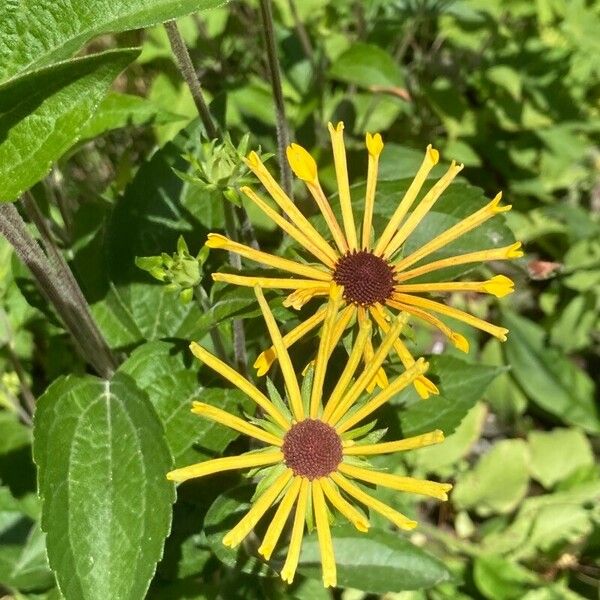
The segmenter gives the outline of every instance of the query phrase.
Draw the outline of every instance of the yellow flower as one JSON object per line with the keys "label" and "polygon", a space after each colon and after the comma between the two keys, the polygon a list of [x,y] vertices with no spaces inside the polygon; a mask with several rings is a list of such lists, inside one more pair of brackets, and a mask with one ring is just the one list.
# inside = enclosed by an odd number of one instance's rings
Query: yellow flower
{"label": "yellow flower", "polygon": [[[262,211],[318,261],[316,265],[274,256],[232,241],[219,234],[209,234],[207,244],[211,248],[220,248],[236,253],[251,260],[293,274],[291,278],[252,277],[223,273],[213,273],[213,280],[239,285],[292,290],[284,304],[298,309],[316,296],[327,296],[331,282],[342,285],[347,309],[341,312],[331,341],[335,345],[350,324],[372,319],[384,336],[393,312],[400,311],[421,319],[438,328],[457,347],[467,353],[468,343],[465,337],[452,329],[436,315],[452,318],[487,332],[504,341],[508,331],[456,308],[419,296],[428,292],[481,292],[501,297],[513,291],[513,281],[500,274],[486,281],[470,282],[410,283],[413,278],[449,267],[485,261],[516,258],[522,255],[520,242],[501,248],[472,252],[430,262],[424,261],[428,256],[499,213],[509,210],[511,206],[500,206],[501,193],[486,205],[406,256],[400,252],[407,240],[463,167],[453,162],[447,171],[418,202],[417,197],[430,171],[439,161],[439,152],[428,145],[422,164],[381,235],[373,240],[372,225],[379,157],[383,149],[382,136],[367,134],[368,168],[363,221],[359,240],[352,208],[343,135],[343,123],[329,124],[342,217],[340,225],[319,182],[316,162],[305,149],[294,143],[288,148],[287,157],[293,171],[306,185],[327,223],[332,241],[326,240],[312,225],[277,183],[256,154],[252,151],[245,161],[280,209],[274,209],[252,189],[245,187],[241,190]],[[288,347],[319,325],[326,316],[322,309],[284,336],[284,343]],[[266,374],[275,357],[274,349],[270,348],[260,355],[255,364],[259,375]],[[403,340],[397,339],[394,348],[405,368],[410,368],[415,361]],[[422,398],[438,393],[436,386],[424,376],[419,376],[414,385]],[[385,375],[381,369],[372,384],[385,385]],[[364,359],[367,363],[373,351],[370,340],[365,346]]]}
{"label": "yellow flower", "polygon": [[233,548],[239,545],[271,507],[277,506],[258,552],[269,560],[289,518],[293,513],[289,549],[280,577],[288,583],[292,582],[297,568],[306,521],[315,522],[319,542],[324,586],[336,586],[336,566],[330,528],[330,511],[334,509],[361,531],[367,532],[369,521],[356,502],[384,516],[401,529],[413,529],[417,523],[363,490],[356,482],[381,485],[392,489],[446,500],[452,485],[379,472],[364,457],[413,449],[443,441],[443,434],[439,430],[402,440],[378,443],[363,437],[370,427],[355,427],[427,369],[427,363],[420,359],[381,391],[364,399],[360,398],[400,333],[405,316],[401,315],[392,323],[381,344],[363,371],[354,377],[366,344],[370,337],[370,320],[361,321],[357,338],[346,365],[324,405],[322,395],[324,378],[331,348],[330,339],[335,328],[341,301],[341,288],[334,285],[327,303],[322,335],[316,359],[306,386],[302,391],[293,369],[283,338],[260,288],[254,288],[269,331],[285,383],[287,403],[280,399],[270,399],[234,370],[196,343],[190,344],[194,355],[249,396],[262,410],[263,418],[245,420],[213,406],[198,402],[193,403],[192,412],[224,425],[266,444],[263,449],[235,456],[220,458],[174,470],[166,477],[177,482],[234,469],[260,469],[257,475],[270,478],[254,501],[249,511],[223,539],[225,545]]}

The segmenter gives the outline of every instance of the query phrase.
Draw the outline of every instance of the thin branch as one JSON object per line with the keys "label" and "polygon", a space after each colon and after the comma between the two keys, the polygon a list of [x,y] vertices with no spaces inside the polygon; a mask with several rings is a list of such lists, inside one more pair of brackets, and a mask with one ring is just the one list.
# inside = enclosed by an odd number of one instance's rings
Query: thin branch
{"label": "thin branch", "polygon": [[291,197],[292,193],[292,177],[291,170],[286,159],[286,150],[290,143],[290,134],[285,111],[285,106],[274,31],[274,26],[272,13],[271,0],[260,0],[261,15],[267,56],[276,114],[276,129],[278,148],[278,158],[280,166],[280,178],[281,184],[286,193]]}
{"label": "thin branch", "polygon": [[294,21],[294,25],[300,42],[307,57],[314,65],[315,61],[314,50],[307,31],[302,21],[299,16],[295,0],[288,0],[288,4]]}
{"label": "thin branch", "polygon": [[[209,332],[217,356],[223,361],[228,362],[225,347],[217,325],[215,325],[210,328]],[[208,313],[210,311],[211,307],[207,294],[202,285],[197,285],[194,289],[194,295],[199,306],[204,313]]]}
{"label": "thin branch", "polygon": [[185,42],[182,37],[175,21],[167,21],[164,25],[174,54],[179,68],[189,88],[208,137],[212,139],[218,138],[218,132],[211,115],[203,94],[200,82],[195,70]]}
{"label": "thin branch", "polygon": [[[51,262],[30,234],[25,223],[12,203],[0,204],[0,232],[13,247],[19,257],[29,269],[38,288],[46,300],[53,305],[73,339],[77,351],[101,376],[107,378],[111,376],[117,364],[107,344],[92,317],[84,297],[67,264],[66,267],[70,275],[68,278],[62,268],[57,270],[58,261]],[[78,289],[74,292],[73,285]]]}

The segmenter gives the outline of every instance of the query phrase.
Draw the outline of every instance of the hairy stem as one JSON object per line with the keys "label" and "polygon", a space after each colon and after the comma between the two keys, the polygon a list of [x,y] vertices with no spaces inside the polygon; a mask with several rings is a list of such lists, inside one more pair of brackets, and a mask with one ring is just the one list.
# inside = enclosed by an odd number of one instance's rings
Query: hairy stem
{"label": "hairy stem", "polygon": [[292,179],[291,170],[286,159],[286,149],[290,143],[290,135],[285,110],[285,105],[275,39],[271,0],[260,0],[260,8],[270,77],[276,112],[276,129],[278,148],[278,156],[280,168],[280,181],[283,188],[291,198],[292,192]]}
{"label": "hairy stem", "polygon": [[[53,305],[73,339],[77,351],[102,377],[109,378],[116,367],[117,363],[101,333],[94,322],[84,297],[68,266],[61,255],[50,260],[31,236],[24,221],[13,204],[7,203],[0,206],[0,232],[13,247],[18,256],[29,269],[40,291],[47,301]],[[52,253],[60,252],[55,247]]]}
{"label": "hairy stem", "polygon": [[217,129],[211,115],[203,94],[201,84],[195,70],[185,42],[182,37],[175,21],[169,21],[164,24],[169,40],[172,49],[176,59],[179,69],[189,88],[208,137],[214,139],[219,137]]}

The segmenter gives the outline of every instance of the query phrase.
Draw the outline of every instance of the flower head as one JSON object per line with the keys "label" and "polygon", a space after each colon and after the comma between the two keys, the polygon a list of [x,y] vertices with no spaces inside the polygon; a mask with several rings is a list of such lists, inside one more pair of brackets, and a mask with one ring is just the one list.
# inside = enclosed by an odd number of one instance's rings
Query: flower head
{"label": "flower head", "polygon": [[[245,162],[272,197],[280,211],[275,210],[250,187],[241,190],[251,201],[310,254],[315,262],[309,263],[277,257],[234,242],[218,234],[208,234],[208,247],[227,249],[251,260],[290,273],[290,278],[254,277],[225,273],[213,273],[214,280],[239,285],[291,290],[284,304],[299,309],[313,298],[327,296],[332,282],[344,287],[345,310],[340,313],[332,343],[337,343],[346,327],[371,319],[382,335],[386,335],[391,318],[398,312],[416,317],[436,327],[460,350],[468,352],[468,343],[465,337],[452,329],[439,316],[455,319],[487,332],[502,340],[506,339],[507,330],[442,302],[423,297],[424,293],[479,292],[501,297],[513,291],[513,281],[501,274],[485,281],[422,283],[416,278],[449,267],[492,260],[503,260],[522,256],[519,244],[468,253],[427,262],[429,256],[499,213],[509,210],[511,206],[500,206],[501,193],[485,206],[410,253],[402,254],[405,243],[464,166],[452,162],[446,173],[417,201],[421,189],[431,170],[439,161],[439,152],[428,145],[421,167],[378,238],[373,235],[373,217],[379,157],[384,148],[380,134],[367,134],[368,168],[363,219],[359,237],[352,206],[343,134],[343,124],[329,125],[342,219],[340,224],[319,182],[316,162],[305,149],[294,143],[288,148],[287,158],[296,176],[304,182],[325,220],[331,238],[323,237],[277,184],[256,153],[250,153]],[[322,310],[283,337],[288,347],[319,325],[326,316]],[[415,361],[405,343],[398,338],[393,347],[405,368],[410,368]],[[419,376],[413,384],[422,398],[438,393],[436,386],[424,376]],[[255,364],[259,375],[266,373],[276,355],[271,347],[260,355]],[[364,360],[368,361],[373,351],[370,340],[365,346]],[[375,382],[385,386],[385,375],[381,370]]]}
{"label": "flower head", "polygon": [[236,456],[219,458],[172,471],[166,476],[171,480],[179,482],[228,470],[241,469],[259,469],[257,475],[262,478],[269,477],[269,485],[258,494],[248,512],[222,540],[226,546],[237,547],[272,506],[276,508],[258,552],[269,560],[282,534],[288,518],[292,517],[290,543],[281,576],[288,584],[292,582],[297,568],[306,522],[315,522],[320,547],[324,586],[336,586],[336,569],[329,515],[333,508],[360,531],[365,532],[370,528],[368,518],[356,505],[361,505],[384,516],[401,529],[413,529],[417,523],[363,490],[357,483],[368,483],[445,500],[452,485],[379,472],[365,458],[369,456],[396,452],[434,444],[443,440],[442,431],[436,431],[398,441],[373,443],[373,435],[364,438],[370,427],[357,426],[394,395],[411,383],[428,368],[421,358],[380,392],[363,398],[363,393],[378,371],[401,330],[405,316],[401,315],[390,325],[387,335],[362,372],[355,376],[370,333],[370,320],[362,321],[356,341],[344,369],[327,401],[323,402],[323,385],[331,347],[329,341],[336,324],[341,300],[341,288],[333,285],[326,309],[321,340],[314,366],[308,372],[302,389],[296,377],[282,336],[260,288],[256,286],[255,291],[273,342],[274,351],[280,364],[285,384],[287,402],[274,393],[270,399],[234,370],[197,344],[190,344],[193,354],[248,395],[263,412],[262,418],[242,419],[211,405],[195,401],[192,409],[194,413],[222,424],[264,443],[265,448]]}

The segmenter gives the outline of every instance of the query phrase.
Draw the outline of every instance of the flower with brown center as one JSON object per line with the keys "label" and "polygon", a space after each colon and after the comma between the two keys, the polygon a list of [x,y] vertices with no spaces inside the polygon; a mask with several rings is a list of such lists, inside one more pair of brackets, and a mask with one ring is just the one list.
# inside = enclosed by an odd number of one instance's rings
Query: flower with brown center
{"label": "flower with brown center", "polygon": [[287,582],[292,583],[297,568],[306,521],[315,522],[321,555],[323,582],[326,587],[336,585],[336,567],[328,511],[335,509],[361,532],[368,532],[369,520],[357,503],[387,518],[400,529],[413,529],[417,523],[366,492],[356,482],[380,485],[395,490],[446,500],[451,485],[380,472],[366,461],[366,457],[414,449],[443,441],[443,433],[438,430],[398,441],[373,443],[364,437],[369,428],[359,425],[392,397],[426,372],[427,364],[421,358],[380,392],[365,397],[364,392],[401,332],[406,316],[400,315],[391,325],[381,344],[360,374],[356,374],[371,328],[370,320],[363,321],[347,362],[326,402],[323,402],[323,387],[331,346],[331,340],[342,302],[341,288],[334,284],[327,305],[317,357],[307,376],[309,384],[301,387],[295,375],[285,343],[260,288],[255,290],[282,371],[288,402],[278,397],[270,399],[234,370],[197,344],[190,344],[194,355],[249,396],[264,413],[260,419],[242,419],[218,408],[201,402],[194,402],[192,412],[222,424],[264,443],[264,448],[239,455],[214,459],[172,471],[166,477],[177,482],[234,469],[258,469],[257,477],[269,479],[269,483],[253,502],[249,511],[223,539],[224,545],[237,547],[272,506],[276,507],[258,552],[269,560],[291,516],[290,546],[280,576]]}
{"label": "flower with brown center", "polygon": [[[505,275],[497,275],[486,281],[423,283],[413,281],[421,276],[459,265],[516,258],[522,255],[519,242],[503,247],[466,253],[428,262],[428,257],[496,215],[509,210],[511,206],[500,206],[501,193],[486,205],[415,250],[401,255],[407,241],[463,167],[452,162],[446,173],[417,201],[421,189],[431,170],[439,161],[439,152],[428,145],[421,167],[379,237],[373,237],[373,214],[379,158],[383,148],[382,136],[367,134],[368,167],[363,220],[359,238],[352,208],[343,134],[343,123],[330,127],[342,220],[341,226],[320,184],[315,161],[304,148],[294,143],[287,149],[287,158],[294,172],[307,186],[327,224],[331,239],[325,239],[284,192],[254,152],[249,154],[245,162],[269,193],[281,212],[274,209],[252,189],[245,187],[241,190],[261,211],[312,255],[319,264],[311,264],[275,256],[232,241],[219,234],[209,234],[207,244],[210,248],[222,248],[264,265],[290,273],[291,278],[269,277],[252,277],[227,273],[213,273],[213,280],[239,285],[292,290],[284,304],[299,309],[313,298],[327,295],[333,282],[343,286],[346,306],[340,313],[331,342],[336,345],[345,329],[353,323],[372,319],[384,336],[388,330],[390,320],[397,311],[419,318],[437,328],[459,349],[468,352],[467,338],[452,329],[438,315],[463,322],[505,341],[507,330],[457,308],[421,296],[429,292],[479,292],[501,297],[513,292],[513,282]],[[325,311],[319,310],[283,337],[288,348],[324,321]],[[393,347],[405,368],[411,368],[415,360],[404,342],[398,338]],[[260,355],[255,364],[259,375],[266,374],[276,356],[271,347]],[[423,375],[413,383],[421,398],[438,393],[436,386]],[[371,385],[386,386],[385,373],[380,369]],[[365,346],[364,359],[367,363],[374,352],[370,341]]]}

